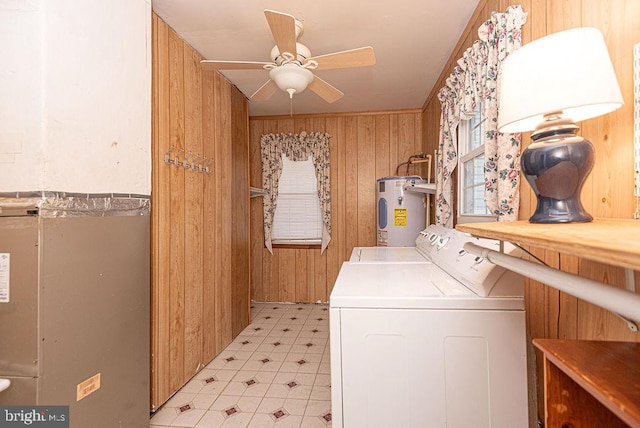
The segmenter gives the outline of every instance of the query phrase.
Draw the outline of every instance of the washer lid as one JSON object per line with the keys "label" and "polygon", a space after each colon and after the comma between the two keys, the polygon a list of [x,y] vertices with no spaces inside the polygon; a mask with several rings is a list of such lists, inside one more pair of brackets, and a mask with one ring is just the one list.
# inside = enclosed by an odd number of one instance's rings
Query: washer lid
{"label": "washer lid", "polygon": [[381,263],[377,264],[345,262],[341,268],[330,297],[330,306],[344,308],[395,308],[418,309],[465,309],[482,310],[491,309],[522,310],[524,306],[522,297],[493,298],[479,297],[435,265],[424,263]]}
{"label": "washer lid", "polygon": [[427,259],[417,251],[416,247],[354,247],[349,262],[368,263],[432,263]]}

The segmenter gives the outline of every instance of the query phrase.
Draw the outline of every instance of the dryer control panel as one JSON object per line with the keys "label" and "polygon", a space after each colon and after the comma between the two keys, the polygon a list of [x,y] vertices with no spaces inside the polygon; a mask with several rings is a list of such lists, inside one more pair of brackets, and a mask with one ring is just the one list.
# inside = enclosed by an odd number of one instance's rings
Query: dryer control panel
{"label": "dryer control panel", "polygon": [[[467,253],[463,248],[465,243],[470,242],[489,249],[500,251],[500,241],[479,238],[439,225],[431,225],[421,233],[416,240],[416,246],[419,252],[479,296],[505,297],[522,296],[523,292],[523,286],[522,277],[490,262],[482,257]],[[516,250],[513,245],[505,243],[504,252],[508,254]]]}

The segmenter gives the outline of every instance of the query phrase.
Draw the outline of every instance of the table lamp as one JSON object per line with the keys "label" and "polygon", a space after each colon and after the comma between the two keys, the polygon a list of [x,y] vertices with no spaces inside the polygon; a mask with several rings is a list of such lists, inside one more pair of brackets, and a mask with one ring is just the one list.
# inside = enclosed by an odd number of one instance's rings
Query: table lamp
{"label": "table lamp", "polygon": [[533,223],[552,223],[589,222],[594,218],[581,206],[580,195],[583,185],[594,164],[594,147],[589,141],[577,135],[578,128],[576,122],[606,114],[622,106],[623,100],[603,36],[597,28],[578,28],[552,34],[529,43],[508,56],[503,63],[499,98],[498,130],[503,133],[510,133],[534,131],[531,136],[532,142],[521,154],[521,169],[537,198],[537,208],[529,220]]}

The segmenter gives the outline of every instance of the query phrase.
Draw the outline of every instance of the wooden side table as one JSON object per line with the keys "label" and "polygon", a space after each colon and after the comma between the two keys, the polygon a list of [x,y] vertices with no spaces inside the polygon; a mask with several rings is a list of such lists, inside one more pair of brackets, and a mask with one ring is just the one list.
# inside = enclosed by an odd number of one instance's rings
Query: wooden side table
{"label": "wooden side table", "polygon": [[534,339],[533,344],[544,353],[545,415],[545,424],[546,428],[621,427],[640,427],[640,343],[630,342],[587,341],[577,340]]}

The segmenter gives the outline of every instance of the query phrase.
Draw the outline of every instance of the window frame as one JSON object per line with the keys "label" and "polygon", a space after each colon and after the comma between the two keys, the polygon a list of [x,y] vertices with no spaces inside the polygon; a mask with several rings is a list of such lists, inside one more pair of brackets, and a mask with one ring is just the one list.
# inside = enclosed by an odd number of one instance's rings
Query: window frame
{"label": "window frame", "polygon": [[[486,120],[482,110],[482,103],[478,103],[474,116],[466,119],[460,119],[457,130],[458,130],[457,182],[457,207],[456,211],[457,223],[465,223],[486,222],[496,220],[497,216],[488,212],[486,214],[466,213],[463,211],[465,206],[464,194],[465,186],[465,163],[471,161],[479,156],[483,156],[485,149],[484,126]],[[483,172],[483,179],[481,183],[474,181],[474,187],[481,186],[484,192],[485,185]],[[475,136],[479,138],[469,145],[470,141]],[[475,118],[479,118],[478,123],[473,123]],[[467,151],[469,147],[475,147],[471,150]],[[480,127],[480,132],[474,132]]]}

